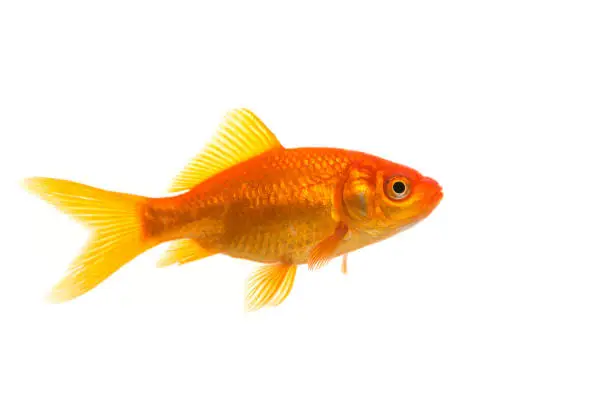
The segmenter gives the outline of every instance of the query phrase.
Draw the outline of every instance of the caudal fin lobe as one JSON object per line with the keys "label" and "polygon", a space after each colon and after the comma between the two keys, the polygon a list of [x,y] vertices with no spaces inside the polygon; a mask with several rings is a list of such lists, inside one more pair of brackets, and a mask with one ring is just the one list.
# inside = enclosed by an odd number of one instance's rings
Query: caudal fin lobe
{"label": "caudal fin lobe", "polygon": [[24,180],[23,184],[25,188],[74,218],[91,229],[92,233],[88,242],[80,254],[70,265],[67,276],[53,288],[48,298],[51,302],[58,303],[73,299],[91,290],[125,264],[155,245],[144,238],[142,227],[141,209],[148,199],[144,197],[107,191],[70,181],[48,178],[37,177]]}

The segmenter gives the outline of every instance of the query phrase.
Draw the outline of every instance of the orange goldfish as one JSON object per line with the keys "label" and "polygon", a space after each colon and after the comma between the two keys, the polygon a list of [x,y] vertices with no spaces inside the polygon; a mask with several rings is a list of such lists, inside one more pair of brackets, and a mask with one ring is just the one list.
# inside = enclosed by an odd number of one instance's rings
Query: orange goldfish
{"label": "orange goldfish", "polygon": [[227,114],[211,142],[184,169],[175,179],[169,190],[174,196],[153,198],[108,191],[65,180],[37,177],[26,179],[23,186],[92,229],[90,240],[80,255],[73,261],[65,278],[54,287],[48,299],[54,302],[68,301],[91,290],[136,256],[162,243],[172,242],[158,265],[184,264],[219,253],[264,264],[247,279],[245,305],[248,311],[281,304],[289,294],[293,286],[297,265],[307,264],[310,269],[320,268],[333,258],[343,255],[342,270],[346,273],[347,253],[397,234],[427,217],[443,198],[442,189],[438,183],[413,169],[365,153],[333,148],[284,148],[262,121],[247,109],[237,109]]}

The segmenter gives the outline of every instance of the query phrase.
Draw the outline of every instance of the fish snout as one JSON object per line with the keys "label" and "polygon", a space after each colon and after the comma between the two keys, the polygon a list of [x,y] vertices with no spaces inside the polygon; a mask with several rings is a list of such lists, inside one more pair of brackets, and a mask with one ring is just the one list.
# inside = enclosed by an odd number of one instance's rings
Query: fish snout
{"label": "fish snout", "polygon": [[435,180],[431,178],[427,177],[423,177],[419,182],[420,186],[420,190],[424,193],[424,199],[426,203],[434,207],[440,202],[443,197],[443,190],[440,184]]}

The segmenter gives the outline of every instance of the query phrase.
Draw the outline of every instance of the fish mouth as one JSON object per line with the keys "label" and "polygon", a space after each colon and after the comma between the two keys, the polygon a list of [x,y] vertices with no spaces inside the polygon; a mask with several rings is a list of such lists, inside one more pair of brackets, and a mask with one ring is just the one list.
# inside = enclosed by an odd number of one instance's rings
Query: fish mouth
{"label": "fish mouth", "polygon": [[427,215],[431,213],[439,204],[444,194],[440,193],[436,193],[428,199],[424,200],[422,206],[423,215]]}
{"label": "fish mouth", "polygon": [[431,202],[436,205],[441,201],[444,195],[442,190],[440,189],[439,191],[435,193],[431,199]]}

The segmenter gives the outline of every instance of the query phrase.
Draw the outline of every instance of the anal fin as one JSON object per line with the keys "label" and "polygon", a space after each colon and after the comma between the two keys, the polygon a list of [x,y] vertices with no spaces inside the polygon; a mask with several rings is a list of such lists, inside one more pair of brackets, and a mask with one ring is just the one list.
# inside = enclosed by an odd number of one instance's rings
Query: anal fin
{"label": "anal fin", "polygon": [[199,260],[218,253],[218,251],[210,250],[203,247],[198,241],[191,239],[182,239],[173,242],[157,264],[158,267],[166,267],[174,264],[178,264],[180,265]]}

